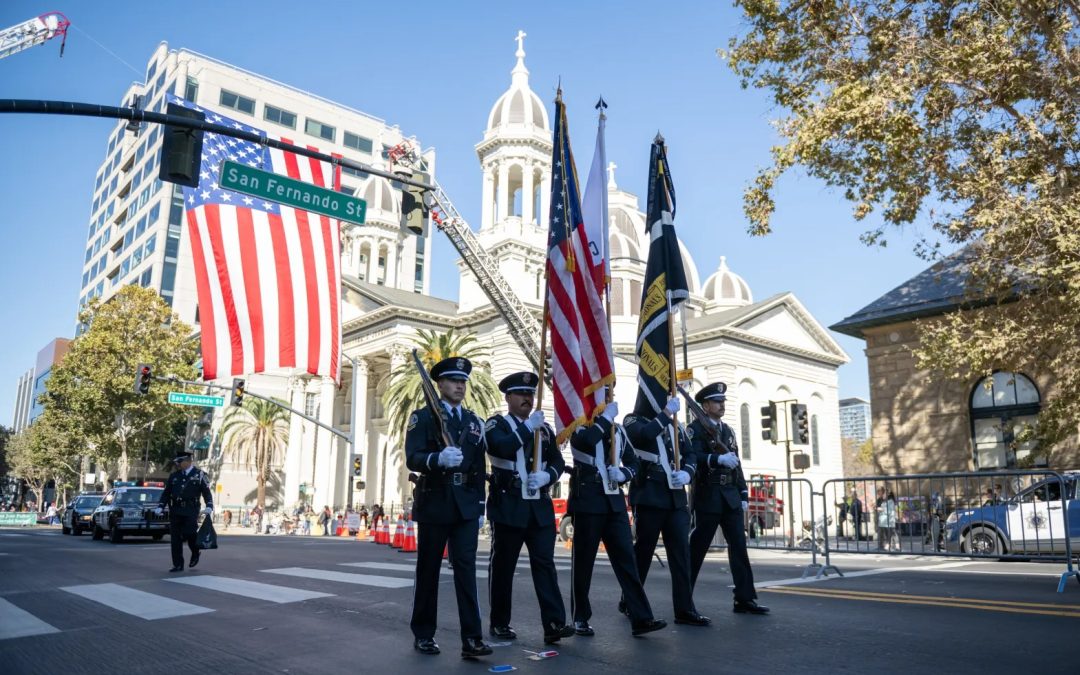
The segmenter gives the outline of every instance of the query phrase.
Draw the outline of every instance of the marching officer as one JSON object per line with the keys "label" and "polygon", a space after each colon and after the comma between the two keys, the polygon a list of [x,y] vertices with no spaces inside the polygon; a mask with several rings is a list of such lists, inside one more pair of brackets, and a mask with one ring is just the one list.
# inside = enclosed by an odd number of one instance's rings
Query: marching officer
{"label": "marching officer", "polygon": [[[530,372],[518,372],[508,376],[499,383],[508,407],[508,414],[490,418],[486,425],[486,444],[492,471],[487,510],[493,533],[489,568],[490,632],[493,637],[509,641],[518,637],[510,624],[513,580],[519,555],[523,544],[528,548],[531,573],[540,608],[545,643],[551,644],[574,634],[574,627],[566,625],[566,613],[558,582],[554,559],[555,531],[554,511],[548,485],[557,481],[565,469],[565,462],[554,442],[554,431],[545,423],[543,410],[533,410],[538,376]],[[536,431],[541,435],[541,470],[532,472]]]}
{"label": "marching officer", "polygon": [[694,585],[718,525],[722,530],[727,543],[729,564],[734,582],[734,612],[739,613],[766,614],[770,609],[757,603],[752,571],[747,551],[744,523],[748,505],[748,489],[738,457],[738,450],[734,429],[722,420],[726,404],[726,383],[718,382],[702,388],[694,397],[709,417],[709,421],[695,420],[688,427],[699,468],[694,485],[695,526],[689,541],[692,568],[691,581]]}
{"label": "marching officer", "polygon": [[179,572],[184,571],[183,543],[186,542],[190,551],[189,567],[194,567],[199,563],[200,553],[197,543],[198,517],[200,513],[199,502],[200,496],[205,504],[201,512],[210,518],[213,511],[213,501],[207,474],[193,465],[191,452],[181,451],[173,460],[178,469],[170,474],[160,498],[156,512],[161,514],[167,506],[170,526],[170,542],[173,566],[169,572]]}
{"label": "marching officer", "polygon": [[441,652],[435,641],[439,581],[443,549],[448,546],[453,570],[462,642],[461,656],[467,658],[489,655],[493,651],[482,639],[482,627],[476,587],[476,555],[480,520],[484,509],[485,448],[483,421],[462,405],[473,364],[466,358],[452,357],[435,364],[429,372],[440,394],[439,411],[450,445],[445,443],[431,409],[426,407],[413,412],[408,423],[405,441],[406,462],[409,469],[420,474],[414,493],[413,518],[418,523],[417,554],[413,613],[410,626],[415,638],[414,649],[432,656]]}
{"label": "marching officer", "polygon": [[[676,624],[708,626],[712,620],[698,613],[693,602],[688,538],[690,518],[685,490],[696,470],[696,458],[690,442],[674,418],[680,407],[677,397],[671,397],[658,415],[651,419],[638,415],[627,415],[624,427],[641,463],[641,470],[630,486],[630,500],[635,510],[636,535],[635,552],[639,578],[645,582],[659,537],[662,532],[671,574],[672,592]],[[672,467],[673,453],[670,431],[678,427],[680,436],[681,466]],[[671,472],[671,485],[668,480],[668,467]]]}
{"label": "marching officer", "polygon": [[[570,438],[574,463],[566,516],[572,516],[573,532],[571,598],[575,634],[582,636],[593,636],[595,632],[588,622],[592,615],[589,595],[594,564],[600,541],[605,544],[609,561],[620,585],[634,636],[665,628],[666,622],[655,618],[639,577],[634,558],[633,542],[622,485],[634,478],[638,470],[638,461],[624,435],[613,422],[618,413],[617,403],[609,402],[593,424],[577,428]],[[607,465],[607,450],[615,434],[621,466]],[[607,480],[616,488],[611,494],[604,490]]]}

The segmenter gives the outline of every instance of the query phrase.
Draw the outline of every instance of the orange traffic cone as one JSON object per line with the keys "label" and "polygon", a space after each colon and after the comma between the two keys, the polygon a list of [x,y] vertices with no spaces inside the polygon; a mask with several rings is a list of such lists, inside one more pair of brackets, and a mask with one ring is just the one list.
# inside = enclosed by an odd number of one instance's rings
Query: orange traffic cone
{"label": "orange traffic cone", "polygon": [[394,535],[390,545],[393,548],[402,548],[404,543],[405,527],[403,519],[399,517],[395,529]]}
{"label": "orange traffic cone", "polygon": [[388,526],[384,518],[380,522],[376,538],[375,543],[385,545],[389,543],[389,535]]}
{"label": "orange traffic cone", "polygon": [[417,551],[416,533],[413,521],[410,519],[407,524],[405,534],[403,545],[399,552],[413,553]]}
{"label": "orange traffic cone", "polygon": [[444,560],[448,559],[448,544],[444,545],[444,549],[443,556],[442,556]]}

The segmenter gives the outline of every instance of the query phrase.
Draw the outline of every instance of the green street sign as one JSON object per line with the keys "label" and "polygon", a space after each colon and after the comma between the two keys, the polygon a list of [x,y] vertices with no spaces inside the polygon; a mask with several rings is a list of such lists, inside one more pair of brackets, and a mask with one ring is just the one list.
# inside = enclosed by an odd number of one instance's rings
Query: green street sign
{"label": "green street sign", "polygon": [[364,224],[366,213],[366,201],[357,198],[273,173],[250,167],[226,159],[221,165],[219,185],[222,189],[231,190],[296,208],[358,224]]}
{"label": "green street sign", "polygon": [[220,407],[224,405],[224,397],[190,394],[179,392],[169,392],[168,397],[168,402],[172,404],[207,407]]}

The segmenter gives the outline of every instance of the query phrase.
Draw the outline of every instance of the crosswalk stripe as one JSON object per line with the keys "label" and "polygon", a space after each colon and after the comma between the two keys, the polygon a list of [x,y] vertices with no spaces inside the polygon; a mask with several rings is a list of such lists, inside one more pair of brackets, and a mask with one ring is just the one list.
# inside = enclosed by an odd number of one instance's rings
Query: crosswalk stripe
{"label": "crosswalk stripe", "polygon": [[61,587],[62,590],[120,611],[147,620],[153,620],[213,612],[214,610],[162,596],[126,587],[113,583]]}
{"label": "crosswalk stripe", "polygon": [[6,600],[0,597],[0,640],[59,632],[59,630]]}
{"label": "crosswalk stripe", "polygon": [[411,587],[414,582],[410,579],[372,575],[350,573],[308,568],[292,567],[261,570],[262,572],[304,578],[324,580],[386,588],[398,588]]}
{"label": "crosswalk stripe", "polygon": [[[386,570],[415,572],[415,564],[397,563],[365,562],[360,563],[340,563],[341,565],[372,569],[382,569]],[[488,570],[476,569],[476,578],[488,578]],[[442,575],[449,576],[453,576],[453,570],[443,567],[439,570]]]}
{"label": "crosswalk stripe", "polygon": [[31,536],[27,534],[15,533],[0,533],[0,536],[7,537],[20,537]]}
{"label": "crosswalk stripe", "polygon": [[323,597],[329,597],[333,594],[298,589],[239,579],[209,575],[200,575],[182,578],[170,578],[165,581],[187,585],[281,604]]}

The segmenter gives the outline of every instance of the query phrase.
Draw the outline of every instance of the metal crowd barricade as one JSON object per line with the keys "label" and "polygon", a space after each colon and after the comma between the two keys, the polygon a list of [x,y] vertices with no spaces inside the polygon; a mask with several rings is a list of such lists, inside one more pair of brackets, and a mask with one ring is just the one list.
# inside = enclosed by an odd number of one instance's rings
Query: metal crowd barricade
{"label": "metal crowd barricade", "polygon": [[783,478],[762,477],[749,479],[747,484],[749,496],[746,516],[747,548],[769,550],[808,551],[811,555],[811,562],[803,571],[804,578],[812,574],[822,575],[831,570],[839,574],[839,570],[827,562],[824,566],[818,562],[818,554],[825,554],[830,516],[820,511],[813,485],[807,478]]}
{"label": "metal crowd barricade", "polygon": [[1075,499],[1079,474],[1062,474],[1052,471],[1007,471],[858,477],[826,480],[819,495],[822,514],[827,514],[824,552],[827,570],[833,553],[947,556],[970,558],[1064,561],[1067,569],[1060,576],[1058,591],[1062,592],[1069,577],[1080,579],[1080,572],[1074,568],[1074,545],[1080,543],[1080,499]]}

